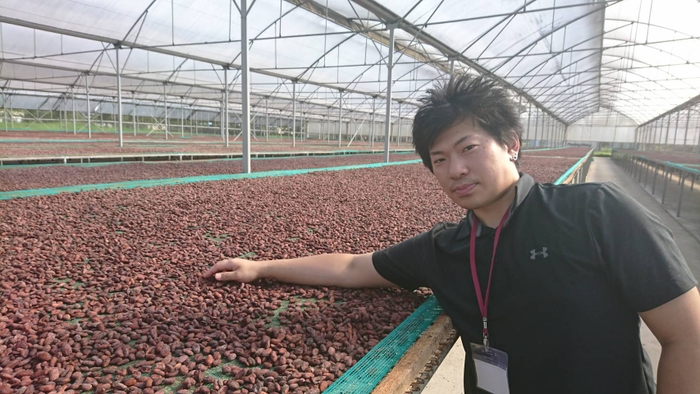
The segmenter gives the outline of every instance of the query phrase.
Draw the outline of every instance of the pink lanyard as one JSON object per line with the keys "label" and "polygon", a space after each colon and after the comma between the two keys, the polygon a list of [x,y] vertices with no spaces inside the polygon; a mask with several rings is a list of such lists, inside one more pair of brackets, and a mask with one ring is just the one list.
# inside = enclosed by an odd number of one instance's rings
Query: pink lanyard
{"label": "pink lanyard", "polygon": [[470,261],[472,277],[483,322],[483,344],[487,349],[489,345],[488,334],[488,321],[487,317],[488,305],[491,283],[492,273],[496,255],[496,251],[501,231],[503,226],[509,215],[510,207],[505,213],[496,229],[494,243],[493,252],[486,291],[485,300],[482,296],[481,286],[480,285],[477,274],[475,254],[476,244],[476,235],[478,220],[475,214],[473,214],[472,229],[470,239]]}

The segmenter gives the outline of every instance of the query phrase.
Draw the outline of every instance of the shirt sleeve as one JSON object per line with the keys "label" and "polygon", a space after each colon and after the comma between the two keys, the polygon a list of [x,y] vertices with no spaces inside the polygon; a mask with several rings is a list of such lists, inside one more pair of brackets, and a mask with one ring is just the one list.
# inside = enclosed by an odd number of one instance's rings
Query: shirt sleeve
{"label": "shirt sleeve", "polygon": [[429,231],[425,232],[382,250],[375,252],[372,256],[373,265],[380,275],[391,282],[410,291],[412,291],[419,287],[428,287],[425,269],[426,263],[432,256],[433,244],[433,236],[435,229]]}
{"label": "shirt sleeve", "polygon": [[595,197],[589,202],[588,217],[589,230],[596,243],[610,278],[627,302],[638,312],[644,312],[662,305],[678,297],[698,284],[674,240],[671,232],[656,215],[649,211],[615,184],[605,183],[599,188]]}

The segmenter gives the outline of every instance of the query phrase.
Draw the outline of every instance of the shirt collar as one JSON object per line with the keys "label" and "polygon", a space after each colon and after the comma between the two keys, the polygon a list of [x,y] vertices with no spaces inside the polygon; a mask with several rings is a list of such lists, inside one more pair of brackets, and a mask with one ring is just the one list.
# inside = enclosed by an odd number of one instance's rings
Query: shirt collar
{"label": "shirt collar", "polygon": [[[515,212],[527,196],[535,183],[534,179],[530,175],[523,173],[519,173],[520,177],[515,186],[515,196],[514,201],[510,208],[510,214],[504,225],[505,228],[509,223]],[[474,219],[474,213],[470,210],[460,222],[459,225],[461,227],[457,234],[457,238],[460,239],[469,237],[471,233],[472,222]],[[480,236],[482,232],[482,223],[477,223],[477,236]]]}

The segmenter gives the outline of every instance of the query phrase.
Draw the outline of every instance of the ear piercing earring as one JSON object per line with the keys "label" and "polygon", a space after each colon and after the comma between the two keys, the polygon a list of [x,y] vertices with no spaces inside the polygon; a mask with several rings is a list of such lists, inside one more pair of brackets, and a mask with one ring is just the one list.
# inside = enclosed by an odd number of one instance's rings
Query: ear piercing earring
{"label": "ear piercing earring", "polygon": [[517,155],[513,155],[515,156],[512,156],[512,160],[514,163],[517,159]]}

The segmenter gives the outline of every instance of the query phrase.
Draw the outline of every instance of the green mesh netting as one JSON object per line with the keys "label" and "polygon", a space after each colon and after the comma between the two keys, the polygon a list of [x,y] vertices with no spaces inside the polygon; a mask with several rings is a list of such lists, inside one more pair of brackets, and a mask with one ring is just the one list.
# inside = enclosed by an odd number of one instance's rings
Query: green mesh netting
{"label": "green mesh netting", "polygon": [[386,163],[378,163],[320,168],[289,170],[281,170],[251,173],[247,174],[224,174],[178,178],[142,180],[97,184],[69,186],[52,188],[20,190],[18,191],[0,192],[0,200],[6,200],[17,198],[50,195],[68,192],[75,192],[95,190],[122,189],[140,188],[173,185],[209,181],[258,178],[296,175],[324,171],[335,171],[368,168],[374,168],[397,165],[412,164],[421,162],[420,159]]}
{"label": "green mesh netting", "polygon": [[329,394],[346,394],[369,393],[380,382],[418,338],[434,321],[443,311],[435,297],[431,297],[419,307],[412,314],[375,346],[361,359],[347,371],[340,376],[324,393]]}

